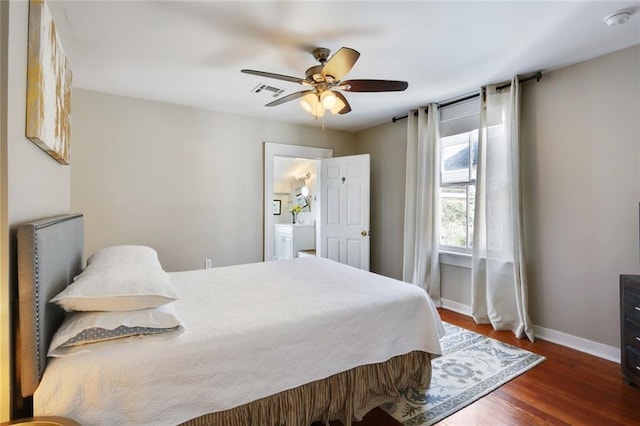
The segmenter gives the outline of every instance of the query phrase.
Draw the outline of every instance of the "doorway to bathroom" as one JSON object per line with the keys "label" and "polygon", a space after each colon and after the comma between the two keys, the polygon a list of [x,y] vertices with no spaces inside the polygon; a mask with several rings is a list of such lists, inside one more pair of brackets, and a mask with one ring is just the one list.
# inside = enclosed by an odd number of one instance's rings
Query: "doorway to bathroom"
{"label": "doorway to bathroom", "polygon": [[341,262],[368,271],[370,252],[369,212],[370,184],[370,158],[368,154],[331,158],[334,152],[330,149],[271,143],[264,143],[264,261],[295,257],[309,253]]}

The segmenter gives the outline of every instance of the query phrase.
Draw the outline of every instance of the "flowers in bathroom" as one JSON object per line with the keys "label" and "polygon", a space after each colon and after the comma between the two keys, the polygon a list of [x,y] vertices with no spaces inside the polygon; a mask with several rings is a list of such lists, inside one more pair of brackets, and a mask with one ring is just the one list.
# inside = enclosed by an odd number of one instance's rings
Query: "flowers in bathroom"
{"label": "flowers in bathroom", "polygon": [[303,208],[301,205],[297,204],[293,205],[289,208],[289,210],[290,212],[295,215],[301,212]]}
{"label": "flowers in bathroom", "polygon": [[297,204],[296,204],[289,207],[289,211],[291,212],[294,225],[296,222],[296,218],[297,214],[301,212],[303,208],[301,205]]}

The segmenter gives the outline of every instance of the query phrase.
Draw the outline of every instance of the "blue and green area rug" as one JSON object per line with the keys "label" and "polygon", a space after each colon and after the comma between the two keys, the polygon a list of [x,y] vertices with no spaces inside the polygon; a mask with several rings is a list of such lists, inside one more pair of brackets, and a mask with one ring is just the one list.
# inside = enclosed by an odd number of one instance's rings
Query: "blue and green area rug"
{"label": "blue and green area rug", "polygon": [[443,419],[484,396],[543,361],[544,357],[444,322],[446,334],[441,340],[443,355],[432,360],[432,377],[429,389],[417,389],[409,388],[403,391],[404,400],[396,404],[386,404],[382,408],[405,426],[429,426]]}

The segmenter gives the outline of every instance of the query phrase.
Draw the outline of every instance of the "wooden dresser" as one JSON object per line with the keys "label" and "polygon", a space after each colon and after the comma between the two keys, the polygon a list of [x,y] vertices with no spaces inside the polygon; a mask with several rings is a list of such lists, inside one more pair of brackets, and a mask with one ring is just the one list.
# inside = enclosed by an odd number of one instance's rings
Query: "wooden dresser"
{"label": "wooden dresser", "polygon": [[620,275],[621,325],[621,367],[624,380],[628,383],[640,386],[640,275]]}

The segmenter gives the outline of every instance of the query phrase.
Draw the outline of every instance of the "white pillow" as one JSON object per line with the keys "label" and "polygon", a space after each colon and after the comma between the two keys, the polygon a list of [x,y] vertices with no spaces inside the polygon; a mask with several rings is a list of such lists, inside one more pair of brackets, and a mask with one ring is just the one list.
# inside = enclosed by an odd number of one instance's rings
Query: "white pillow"
{"label": "white pillow", "polygon": [[127,311],[157,307],[177,299],[177,294],[171,285],[169,275],[161,269],[153,266],[122,263],[124,264],[108,264],[101,266],[93,264],[83,270],[70,285],[52,299],[51,302],[58,304],[66,311]]}
{"label": "white pillow", "polygon": [[155,266],[162,269],[157,253],[154,249],[146,246],[136,245],[118,245],[104,248],[91,255],[87,261],[87,265],[93,264],[102,266],[106,264],[123,263],[131,263],[141,265]]}
{"label": "white pillow", "polygon": [[81,351],[87,351],[97,347],[93,344],[111,340],[127,338],[128,337],[161,334],[175,337],[183,331],[181,320],[177,316],[173,303],[156,308],[125,312],[76,312],[68,314],[62,324],[53,337],[47,356],[58,357],[68,355]]}

